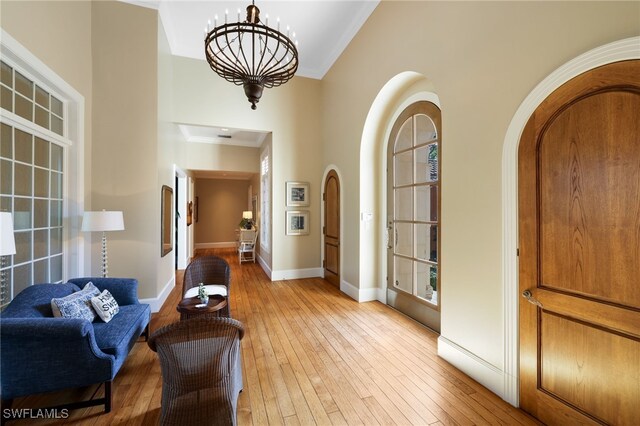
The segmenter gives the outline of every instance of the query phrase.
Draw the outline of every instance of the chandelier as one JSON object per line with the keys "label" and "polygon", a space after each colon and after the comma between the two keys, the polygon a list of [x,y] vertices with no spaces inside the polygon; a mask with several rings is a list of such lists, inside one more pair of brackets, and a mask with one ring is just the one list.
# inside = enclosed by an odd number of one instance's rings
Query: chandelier
{"label": "chandelier", "polygon": [[246,8],[247,16],[245,22],[240,22],[240,10],[238,10],[238,23],[227,23],[228,12],[225,13],[225,23],[217,26],[217,15],[215,19],[214,29],[210,31],[208,25],[205,34],[205,53],[207,61],[214,72],[228,81],[238,85],[242,85],[253,110],[260,99],[264,88],[276,87],[285,83],[293,77],[298,67],[298,60],[297,41],[293,43],[289,36],[290,31],[287,26],[287,36],[280,32],[280,20],[277,21],[277,29],[269,28],[267,15],[265,24],[261,24],[259,8],[253,3]]}

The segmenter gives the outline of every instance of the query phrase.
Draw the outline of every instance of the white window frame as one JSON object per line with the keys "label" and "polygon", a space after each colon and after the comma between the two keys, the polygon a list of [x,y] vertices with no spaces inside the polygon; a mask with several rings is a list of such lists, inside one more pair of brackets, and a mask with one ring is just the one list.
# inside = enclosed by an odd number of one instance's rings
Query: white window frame
{"label": "white window frame", "polygon": [[1,28],[0,51],[3,61],[57,97],[64,105],[64,120],[63,137],[43,128],[13,113],[0,109],[0,121],[16,128],[55,142],[63,147],[63,212],[62,216],[63,226],[63,261],[62,282],[66,281],[71,277],[77,277],[89,274],[89,269],[85,262],[85,258],[90,258],[89,245],[85,245],[80,230],[81,217],[84,210],[84,131],[85,101],[82,95],[21,44]]}

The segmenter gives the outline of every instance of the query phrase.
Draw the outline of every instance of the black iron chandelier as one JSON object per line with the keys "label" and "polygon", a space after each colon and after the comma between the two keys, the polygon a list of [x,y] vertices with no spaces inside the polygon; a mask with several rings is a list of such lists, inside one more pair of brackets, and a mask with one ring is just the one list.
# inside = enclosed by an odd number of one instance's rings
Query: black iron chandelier
{"label": "black iron chandelier", "polygon": [[278,18],[277,29],[269,28],[268,23],[268,14],[265,25],[260,22],[260,11],[253,0],[251,5],[246,8],[247,14],[246,21],[240,23],[240,13],[238,9],[238,23],[227,23],[228,12],[225,13],[225,23],[218,26],[216,18],[213,30],[209,31],[209,25],[205,32],[205,54],[210,67],[221,77],[237,85],[242,85],[253,110],[260,99],[264,88],[276,87],[285,83],[293,77],[298,67],[298,59],[297,40],[294,44],[290,37],[288,28],[286,36],[280,32],[280,23]]}

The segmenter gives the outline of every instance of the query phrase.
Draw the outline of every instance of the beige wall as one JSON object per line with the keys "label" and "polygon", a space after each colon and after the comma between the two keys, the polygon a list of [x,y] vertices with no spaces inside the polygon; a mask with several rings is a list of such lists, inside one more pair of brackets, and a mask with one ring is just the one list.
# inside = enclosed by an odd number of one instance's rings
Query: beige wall
{"label": "beige wall", "polygon": [[230,171],[259,173],[259,153],[257,148],[228,145],[201,143],[188,143],[185,145],[186,151],[186,166],[191,170],[207,170]]}
{"label": "beige wall", "polygon": [[[638,34],[640,30],[640,3],[587,2],[392,2],[383,1],[323,80],[323,130],[324,163],[337,165],[343,175],[344,201],[344,279],[361,288],[384,286],[384,277],[376,273],[372,282],[361,282],[359,274],[359,212],[360,168],[359,163],[363,125],[372,103],[383,86],[394,76],[404,71],[415,71],[423,74],[431,81],[442,104],[443,139],[442,224],[442,335],[498,368],[503,368],[503,339],[501,269],[501,170],[502,146],[508,125],[518,106],[538,82],[565,62],[590,49],[609,42]],[[383,227],[386,211],[375,211],[376,226]],[[377,250],[378,256],[368,267],[377,270],[377,264],[385,261]],[[386,188],[378,187],[376,193],[381,195]]]}
{"label": "beige wall", "polygon": [[248,180],[214,179],[197,178],[195,185],[195,194],[199,200],[199,220],[195,225],[195,240],[196,246],[200,244],[225,243],[233,243],[236,239],[235,232],[242,218],[242,212],[247,210],[247,196],[250,183]]}
{"label": "beige wall", "polygon": [[118,2],[92,2],[93,33],[92,44],[94,73],[93,90],[95,102],[93,112],[94,147],[91,165],[93,172],[92,189],[94,209],[123,210],[126,230],[109,236],[110,250],[109,255],[111,276],[129,276],[138,278],[140,297],[155,297],[158,292],[158,264],[160,257],[160,194],[157,175],[158,139],[158,17],[155,11]]}
{"label": "beige wall", "polygon": [[[286,84],[275,89],[266,89],[256,111],[251,110],[241,87],[230,84],[213,73],[202,61],[174,56],[174,105],[173,114],[175,122],[201,125],[222,126],[272,132],[273,200],[272,270],[278,271],[321,267],[320,250],[320,188],[322,175],[321,162],[316,160],[322,157],[322,146],[320,112],[320,81],[296,77]],[[311,198],[310,213],[310,236],[285,237],[285,199],[284,194],[286,181],[305,181],[310,183]],[[224,171],[225,156],[215,160]],[[190,155],[189,168],[194,164]]]}

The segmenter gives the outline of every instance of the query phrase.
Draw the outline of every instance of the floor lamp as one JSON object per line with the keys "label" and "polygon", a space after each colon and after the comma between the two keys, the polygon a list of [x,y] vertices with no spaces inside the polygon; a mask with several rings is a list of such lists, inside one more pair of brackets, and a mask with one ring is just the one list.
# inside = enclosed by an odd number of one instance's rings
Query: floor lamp
{"label": "floor lamp", "polygon": [[103,211],[88,211],[84,212],[81,230],[87,232],[102,232],[102,277],[108,277],[108,272],[107,245],[106,232],[124,230],[123,211]]}
{"label": "floor lamp", "polygon": [[5,256],[9,256],[16,253],[13,225],[11,213],[7,212],[0,212],[0,306],[5,305],[8,299],[5,267],[6,265],[5,260]]}

